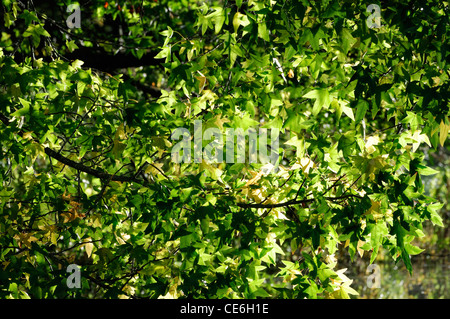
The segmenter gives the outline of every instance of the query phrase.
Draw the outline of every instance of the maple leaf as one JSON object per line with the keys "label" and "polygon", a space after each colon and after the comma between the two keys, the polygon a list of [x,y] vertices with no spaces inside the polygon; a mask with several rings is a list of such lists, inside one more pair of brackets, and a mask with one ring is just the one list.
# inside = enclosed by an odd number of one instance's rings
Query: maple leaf
{"label": "maple leaf", "polygon": [[215,118],[215,121],[213,122],[222,132],[223,130],[223,124],[226,123],[230,122],[230,120],[226,118],[222,118],[222,114],[218,114]]}

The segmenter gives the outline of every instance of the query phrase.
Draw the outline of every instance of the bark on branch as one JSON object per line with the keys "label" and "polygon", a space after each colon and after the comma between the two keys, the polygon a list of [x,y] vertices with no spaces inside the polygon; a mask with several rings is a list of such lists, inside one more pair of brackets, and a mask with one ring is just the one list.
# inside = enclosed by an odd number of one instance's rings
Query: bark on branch
{"label": "bark on branch", "polygon": [[125,182],[137,182],[141,184],[143,182],[138,180],[133,176],[113,175],[100,170],[93,169],[78,162],[76,162],[65,157],[51,149],[45,146],[44,152],[49,156],[53,158],[66,165],[101,179],[114,181]]}
{"label": "bark on branch", "polygon": [[[129,182],[135,182],[141,184],[146,184],[146,181],[142,181],[138,179],[134,176],[129,176],[110,174],[106,172],[99,170],[94,169],[78,162],[74,161],[47,147],[45,147],[44,150],[47,155],[66,165],[75,169],[86,173],[93,176],[101,179],[110,181]],[[9,119],[4,114],[0,113],[0,120],[5,126],[9,126],[11,123]],[[24,133],[20,130],[19,133],[21,135]]]}
{"label": "bark on branch", "polygon": [[[293,200],[287,201],[282,203],[272,204],[252,203],[254,204],[244,203],[238,203],[237,206],[244,208],[274,208],[291,206],[293,205],[305,203],[313,202],[317,199],[312,198],[311,199]],[[323,197],[327,200],[330,201],[341,200],[354,197],[355,198],[361,198],[363,197],[356,195],[351,194],[342,196],[334,197]]]}

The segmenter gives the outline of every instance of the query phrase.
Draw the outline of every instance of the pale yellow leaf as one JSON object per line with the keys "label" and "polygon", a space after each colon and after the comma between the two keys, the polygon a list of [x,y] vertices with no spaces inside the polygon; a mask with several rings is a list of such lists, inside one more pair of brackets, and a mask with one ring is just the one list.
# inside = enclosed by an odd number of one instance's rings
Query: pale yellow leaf
{"label": "pale yellow leaf", "polygon": [[93,247],[94,246],[92,242],[87,242],[84,246],[86,253],[88,257],[89,259],[92,253]]}
{"label": "pale yellow leaf", "polygon": [[363,246],[364,242],[360,240],[358,240],[357,246],[357,250],[360,256],[363,257],[364,251],[364,250],[359,247]]}
{"label": "pale yellow leaf", "polygon": [[249,172],[253,175],[253,178],[248,181],[247,182],[245,186],[249,186],[257,183],[259,180],[263,175],[263,171],[258,172],[252,171]]}
{"label": "pale yellow leaf", "polygon": [[300,163],[299,163],[304,173],[305,172],[307,174],[309,173],[310,169],[314,167],[314,162],[312,162],[310,158],[305,157],[301,159],[300,158]]}

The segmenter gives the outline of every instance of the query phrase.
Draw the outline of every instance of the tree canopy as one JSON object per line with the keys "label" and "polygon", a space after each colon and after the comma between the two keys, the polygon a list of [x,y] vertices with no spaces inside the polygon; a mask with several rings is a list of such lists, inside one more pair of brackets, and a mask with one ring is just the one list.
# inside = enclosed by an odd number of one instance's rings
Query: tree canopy
{"label": "tree canopy", "polygon": [[[439,209],[445,204],[425,195],[423,177],[437,173],[426,165],[424,150],[449,149],[450,37],[448,1],[392,1],[220,0],[200,1],[184,0],[58,1],[6,0],[2,2],[0,53],[0,213],[0,298],[347,298],[357,294],[343,270],[336,267],[339,246],[355,258],[368,254],[372,264],[381,250],[413,271],[410,257],[423,251],[413,240],[424,235],[423,224],[428,221],[443,227]],[[80,266],[81,287],[68,288],[68,265]],[[184,148],[182,161],[174,161],[174,149],[182,140],[191,152]],[[250,155],[267,147],[274,162]],[[207,155],[217,155],[223,151],[228,160],[210,161]],[[228,130],[243,131],[244,135],[225,138]]]}

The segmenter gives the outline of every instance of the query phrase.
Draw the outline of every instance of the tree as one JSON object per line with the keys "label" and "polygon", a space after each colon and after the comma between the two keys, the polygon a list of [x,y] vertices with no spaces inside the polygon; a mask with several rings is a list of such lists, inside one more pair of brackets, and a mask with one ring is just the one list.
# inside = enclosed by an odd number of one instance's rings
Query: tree
{"label": "tree", "polygon": [[[342,244],[353,258],[367,253],[372,264],[381,248],[413,272],[409,256],[422,252],[412,241],[424,235],[423,222],[443,226],[438,212],[443,204],[425,195],[422,177],[436,172],[424,164],[423,146],[449,149],[449,3],[440,1],[396,1],[368,3],[364,1],[252,1],[170,1],[83,1],[67,10],[70,3],[3,0],[2,31],[0,51],[1,188],[0,195],[1,298],[130,297],[134,298],[189,297],[224,298],[346,298],[357,293],[342,270],[336,269],[336,249]],[[68,282],[68,265],[78,265],[81,278],[80,288]],[[226,137],[230,128],[247,134]],[[182,160],[174,161],[175,145]],[[73,23],[79,13],[80,29]],[[265,158],[260,154],[269,145]]]}

